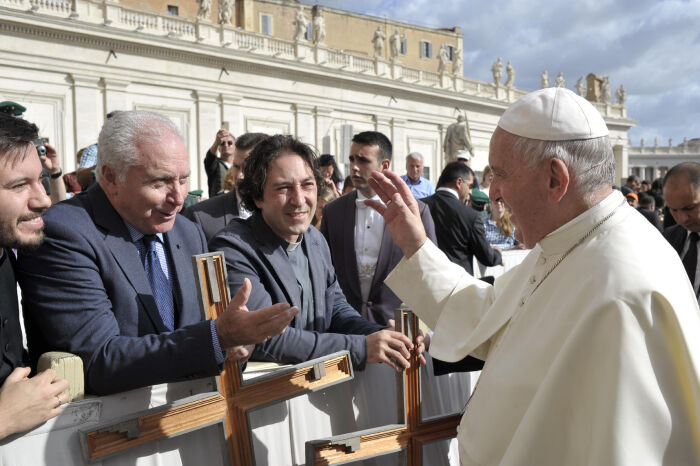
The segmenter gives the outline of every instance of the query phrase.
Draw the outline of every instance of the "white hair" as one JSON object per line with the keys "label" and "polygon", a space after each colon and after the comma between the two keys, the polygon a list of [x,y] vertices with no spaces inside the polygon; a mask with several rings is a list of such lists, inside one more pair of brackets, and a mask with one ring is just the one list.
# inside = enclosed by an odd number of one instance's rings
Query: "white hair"
{"label": "white hair", "polygon": [[525,162],[529,169],[533,169],[552,158],[556,158],[564,162],[571,174],[572,184],[583,197],[588,201],[595,191],[613,184],[615,175],[615,164],[613,151],[608,136],[583,140],[547,141],[514,136],[511,153]]}
{"label": "white hair", "polygon": [[128,168],[140,164],[142,156],[138,147],[139,142],[146,140],[160,140],[164,135],[172,134],[183,140],[181,133],[171,120],[162,114],[146,111],[121,111],[113,112],[105,122],[98,139],[98,149],[96,173],[96,180],[100,181],[102,174],[102,168],[104,164],[109,165],[115,172],[120,181],[124,182]]}
{"label": "white hair", "polygon": [[410,159],[419,160],[424,163],[424,159],[422,154],[418,152],[411,152],[406,156],[407,162],[409,158]]}

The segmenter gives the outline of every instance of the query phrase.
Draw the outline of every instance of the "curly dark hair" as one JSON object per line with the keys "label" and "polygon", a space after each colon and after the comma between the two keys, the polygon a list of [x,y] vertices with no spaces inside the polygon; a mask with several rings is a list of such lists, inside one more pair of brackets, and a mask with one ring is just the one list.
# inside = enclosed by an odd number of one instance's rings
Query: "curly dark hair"
{"label": "curly dark hair", "polygon": [[324,179],[317,167],[317,155],[311,147],[290,135],[273,135],[257,144],[248,157],[244,169],[244,179],[238,184],[238,193],[241,197],[244,206],[253,213],[261,211],[255,204],[255,200],[262,200],[267,178],[267,174],[270,164],[279,156],[290,153],[300,156],[312,170],[317,187],[324,186]]}
{"label": "curly dark hair", "polygon": [[37,126],[19,117],[12,116],[4,113],[0,113],[0,157],[5,158],[9,158],[9,162],[13,164],[22,159],[27,155],[26,146],[34,141],[38,136],[38,130]]}

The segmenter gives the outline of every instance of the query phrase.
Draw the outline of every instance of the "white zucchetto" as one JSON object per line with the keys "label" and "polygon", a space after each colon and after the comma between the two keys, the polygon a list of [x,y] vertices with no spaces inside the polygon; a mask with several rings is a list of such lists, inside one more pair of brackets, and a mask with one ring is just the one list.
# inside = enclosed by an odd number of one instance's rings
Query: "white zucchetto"
{"label": "white zucchetto", "polygon": [[559,87],[551,87],[532,92],[522,97],[507,109],[502,116],[498,124],[503,130],[518,136],[539,140],[555,141],[591,139],[609,135],[609,131],[600,113],[590,102],[567,89]]}

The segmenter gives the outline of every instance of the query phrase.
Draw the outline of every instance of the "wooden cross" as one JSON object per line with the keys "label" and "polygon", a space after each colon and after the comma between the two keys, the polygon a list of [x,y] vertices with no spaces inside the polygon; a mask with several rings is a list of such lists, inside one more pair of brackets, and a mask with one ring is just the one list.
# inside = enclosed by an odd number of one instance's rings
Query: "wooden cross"
{"label": "wooden cross", "polygon": [[[456,437],[461,414],[441,418],[426,422],[421,422],[420,415],[420,373],[419,358],[416,353],[411,353],[410,367],[397,375],[399,386],[399,416],[405,420],[403,424],[385,426],[324,439],[315,440],[306,443],[306,466],[339,464],[403,450],[407,452],[406,466],[422,466],[422,449],[425,444],[436,440]],[[399,309],[395,313],[396,330],[402,332],[414,341],[418,333],[418,320],[411,310]]]}
{"label": "wooden cross", "polygon": [[[218,392],[202,394],[157,408],[99,425],[81,433],[81,441],[86,461],[92,462],[104,459],[126,449],[157,439],[179,435],[220,422],[224,423],[231,463],[237,466],[254,465],[254,461],[248,423],[247,412],[252,409],[287,399],[352,379],[354,375],[348,351],[343,351],[328,356],[274,371],[270,374],[247,381],[242,381],[238,363],[230,360],[225,361],[223,372],[217,377]],[[230,300],[223,253],[217,252],[192,256],[204,317],[214,319],[224,312]]]}

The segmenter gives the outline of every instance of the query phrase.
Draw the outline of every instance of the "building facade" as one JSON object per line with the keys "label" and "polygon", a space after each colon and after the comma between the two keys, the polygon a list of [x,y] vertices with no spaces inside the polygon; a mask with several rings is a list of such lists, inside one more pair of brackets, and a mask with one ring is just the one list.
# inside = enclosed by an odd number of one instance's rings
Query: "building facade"
{"label": "building facade", "polygon": [[651,181],[657,178],[663,177],[670,168],[680,163],[691,161],[700,163],[700,138],[694,138],[689,141],[686,137],[681,144],[673,145],[672,140],[669,140],[667,145],[660,146],[657,138],[652,145],[647,146],[642,138],[639,145],[629,147],[629,175],[635,175],[644,180]]}
{"label": "building facade", "polygon": [[[442,45],[462,49],[460,29],[430,29],[328,8],[320,9],[281,0],[158,1],[112,0],[0,0],[0,100],[12,100],[27,107],[26,118],[37,123],[42,133],[59,149],[66,172],[75,168],[75,153],[96,141],[106,113],[115,110],[146,109],[166,114],[182,129],[191,159],[191,189],[206,187],[206,176],[201,162],[223,120],[228,122],[233,134],[253,131],[293,134],[325,153],[333,153],[344,164],[352,135],[363,130],[381,130],[393,140],[395,155],[392,168],[403,174],[406,153],[417,151],[423,153],[430,178],[435,182],[444,164],[442,146],[446,129],[460,113],[467,116],[476,156],[472,166],[478,171],[487,163],[489,140],[504,109],[526,92],[512,86],[506,87],[462,77],[462,66],[448,60],[442,68],[435,54]],[[635,123],[626,117],[624,105],[596,102],[610,129],[620,178],[627,174],[627,132]],[[405,53],[391,54],[390,37],[396,30],[406,40]],[[314,41],[313,22],[319,14],[324,17],[325,38]],[[378,27],[385,37],[381,55],[373,39]],[[432,43],[433,58],[421,57],[421,43]],[[307,25],[296,30],[296,16],[300,11]]]}

